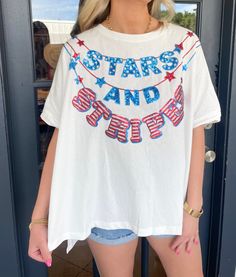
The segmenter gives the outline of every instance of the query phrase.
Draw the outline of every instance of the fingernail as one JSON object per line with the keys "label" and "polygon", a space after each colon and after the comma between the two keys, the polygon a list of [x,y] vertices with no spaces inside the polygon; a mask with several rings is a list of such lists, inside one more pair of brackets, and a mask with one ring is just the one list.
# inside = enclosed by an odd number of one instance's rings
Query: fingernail
{"label": "fingernail", "polygon": [[188,254],[190,254],[192,252],[189,250],[187,250]]}
{"label": "fingernail", "polygon": [[198,241],[195,241],[195,244],[198,244]]}
{"label": "fingernail", "polygon": [[45,262],[48,267],[51,267],[51,262],[52,264],[51,259],[47,259],[49,260],[45,260],[47,261]]}
{"label": "fingernail", "polygon": [[176,251],[176,253],[178,256],[180,252],[178,251]]}

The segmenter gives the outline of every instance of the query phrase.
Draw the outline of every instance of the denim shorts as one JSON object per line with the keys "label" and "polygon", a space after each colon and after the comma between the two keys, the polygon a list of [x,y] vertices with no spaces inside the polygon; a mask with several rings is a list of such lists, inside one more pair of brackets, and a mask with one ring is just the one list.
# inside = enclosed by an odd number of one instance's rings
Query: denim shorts
{"label": "denim shorts", "polygon": [[[135,234],[132,230],[128,229],[110,229],[110,230],[97,227],[91,228],[91,232],[88,238],[89,238],[97,242],[110,245],[115,245],[124,243],[132,240],[136,238],[137,238],[137,234]],[[158,238],[165,237],[173,237],[177,235],[167,234],[163,234],[165,235],[154,235],[152,236]]]}

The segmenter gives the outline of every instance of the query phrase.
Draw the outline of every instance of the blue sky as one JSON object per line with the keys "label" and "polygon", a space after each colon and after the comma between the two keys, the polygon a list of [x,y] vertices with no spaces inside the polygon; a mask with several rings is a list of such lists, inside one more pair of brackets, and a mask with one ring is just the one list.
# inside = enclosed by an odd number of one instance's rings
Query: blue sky
{"label": "blue sky", "polygon": [[175,7],[176,8],[176,12],[182,12],[186,11],[191,12],[195,12],[192,10],[197,8],[197,4],[176,4]]}
{"label": "blue sky", "polygon": [[[61,20],[68,20],[75,21],[77,15],[78,5],[78,0],[32,0],[32,13],[33,19],[40,19]],[[176,4],[176,12],[192,11],[194,7],[195,8],[196,8],[196,4]]]}
{"label": "blue sky", "polygon": [[77,13],[78,5],[78,1],[76,0],[32,0],[32,13],[33,19],[37,18],[38,19],[62,20],[68,20],[75,21]]}

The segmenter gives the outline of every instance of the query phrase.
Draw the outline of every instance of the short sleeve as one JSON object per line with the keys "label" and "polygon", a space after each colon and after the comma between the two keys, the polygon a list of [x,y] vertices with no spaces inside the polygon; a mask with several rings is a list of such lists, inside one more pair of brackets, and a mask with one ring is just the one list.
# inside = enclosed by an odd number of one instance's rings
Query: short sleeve
{"label": "short sleeve", "polygon": [[183,76],[186,87],[189,91],[191,101],[192,117],[192,124],[193,128],[203,125],[211,123],[216,123],[221,121],[221,109],[219,101],[211,78],[208,66],[201,43],[199,37],[194,33],[193,38],[191,43],[188,47],[187,51],[183,60]]}
{"label": "short sleeve", "polygon": [[59,128],[62,107],[64,95],[65,93],[66,77],[68,65],[68,55],[63,45],[59,56],[51,86],[51,87],[48,94],[42,111],[40,115],[41,119],[47,123],[48,125]]}

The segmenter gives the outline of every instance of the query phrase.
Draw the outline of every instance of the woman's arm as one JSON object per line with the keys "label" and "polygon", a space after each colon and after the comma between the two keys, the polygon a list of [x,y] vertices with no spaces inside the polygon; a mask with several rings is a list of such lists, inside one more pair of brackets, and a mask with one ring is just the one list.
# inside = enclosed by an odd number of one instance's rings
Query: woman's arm
{"label": "woman's arm", "polygon": [[205,161],[205,134],[204,125],[201,125],[193,129],[193,132],[191,158],[190,170],[188,184],[186,199],[189,204],[191,208],[199,210],[201,209],[203,202],[203,198],[202,194],[203,184],[204,169]]}
{"label": "woman's arm", "polygon": [[32,215],[32,219],[44,218],[48,216],[49,203],[50,197],[51,181],[54,162],[55,152],[58,134],[58,128],[55,128],[51,139],[48,147],[46,156],[42,172],[41,177],[38,193],[36,201]]}
{"label": "woman's arm", "polygon": [[[189,175],[187,191],[186,195],[186,199],[189,204],[191,208],[199,210],[201,209],[203,202],[202,192],[203,184],[203,179],[205,159],[205,134],[204,127],[205,126],[201,125],[193,129],[192,147],[191,154],[190,171]],[[176,236],[176,239],[172,242],[171,249],[177,253],[175,254],[179,254],[182,248],[186,244],[185,250],[190,254],[193,242],[198,245],[199,235],[198,236],[199,223],[199,218],[195,218],[190,215],[183,210],[183,227],[181,236]]]}

